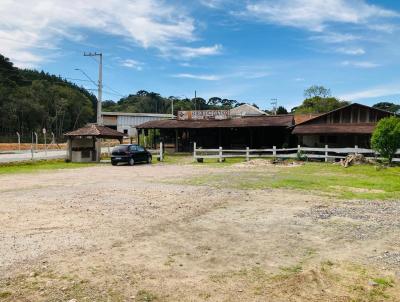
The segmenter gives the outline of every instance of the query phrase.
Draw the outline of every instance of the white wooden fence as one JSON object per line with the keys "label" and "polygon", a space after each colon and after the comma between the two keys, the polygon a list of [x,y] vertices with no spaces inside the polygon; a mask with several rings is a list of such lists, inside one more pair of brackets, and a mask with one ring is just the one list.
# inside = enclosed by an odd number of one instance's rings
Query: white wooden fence
{"label": "white wooden fence", "polygon": [[[242,157],[247,161],[251,158],[267,157],[284,158],[296,158],[300,155],[308,159],[324,159],[326,163],[330,160],[343,159],[349,154],[362,154],[367,158],[373,159],[379,156],[373,149],[358,148],[356,145],[354,148],[331,148],[327,145],[323,148],[317,148],[303,147],[299,145],[295,148],[289,148],[277,149],[275,145],[270,149],[251,149],[248,147],[245,149],[224,149],[220,147],[217,149],[207,149],[197,148],[196,142],[194,143],[193,156],[194,161],[205,159],[217,159],[221,163],[225,158]],[[396,153],[397,157],[392,160],[400,163],[400,148]]]}
{"label": "white wooden fence", "polygon": [[161,141],[160,144],[159,149],[147,149],[147,151],[149,151],[152,155],[156,155],[158,160],[161,161],[163,161],[164,157],[164,153],[163,144]]}

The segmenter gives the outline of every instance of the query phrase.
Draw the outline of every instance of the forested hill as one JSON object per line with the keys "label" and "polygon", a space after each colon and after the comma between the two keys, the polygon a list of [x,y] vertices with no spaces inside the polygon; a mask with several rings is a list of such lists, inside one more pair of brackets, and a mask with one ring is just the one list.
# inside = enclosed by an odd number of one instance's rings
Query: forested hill
{"label": "forested hill", "polygon": [[0,54],[0,136],[14,135],[17,130],[22,136],[29,136],[32,131],[40,132],[42,128],[46,128],[50,134],[52,131],[57,137],[61,137],[64,132],[76,128],[94,120],[95,116],[95,111],[96,97],[84,89],[62,78],[43,72],[16,68],[8,59]]}
{"label": "forested hill", "polygon": [[137,112],[154,113],[172,113],[172,103],[175,115],[178,110],[193,110],[230,109],[245,103],[229,99],[225,99],[217,97],[211,97],[210,99],[206,100],[200,97],[189,99],[191,98],[180,98],[172,96],[166,98],[157,93],[140,90],[136,94],[132,94],[126,97],[121,98],[118,102],[108,101],[103,101],[103,111]]}

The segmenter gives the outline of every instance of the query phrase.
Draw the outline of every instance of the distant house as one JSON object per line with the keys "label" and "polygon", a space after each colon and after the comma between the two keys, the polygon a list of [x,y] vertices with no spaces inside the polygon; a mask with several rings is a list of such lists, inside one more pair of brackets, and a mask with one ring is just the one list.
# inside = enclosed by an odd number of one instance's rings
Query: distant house
{"label": "distant house", "polygon": [[243,104],[230,110],[230,116],[233,117],[253,116],[258,116],[267,115],[266,112],[263,111],[259,109],[254,106],[247,104]]}
{"label": "distant house", "polygon": [[303,146],[316,147],[327,145],[334,147],[351,147],[357,145],[361,147],[369,148],[371,136],[378,121],[383,118],[393,115],[393,113],[360,104],[354,103],[298,123],[294,127],[292,133],[298,137],[298,144]]}
{"label": "distant house", "polygon": [[165,119],[169,119],[173,118],[173,114],[165,114],[143,113],[137,113],[115,112],[102,112],[102,118],[104,126],[111,128],[123,133],[127,137],[136,137],[137,133],[136,126],[149,121],[161,120]]}

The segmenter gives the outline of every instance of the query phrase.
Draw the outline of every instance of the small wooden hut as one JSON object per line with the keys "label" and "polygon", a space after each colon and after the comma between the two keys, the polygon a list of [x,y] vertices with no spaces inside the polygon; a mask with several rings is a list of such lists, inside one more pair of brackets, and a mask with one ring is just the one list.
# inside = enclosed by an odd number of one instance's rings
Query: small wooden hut
{"label": "small wooden hut", "polygon": [[124,134],[113,129],[104,126],[100,126],[95,124],[90,124],[78,129],[64,134],[68,138],[67,145],[67,160],[74,162],[99,162],[101,154],[101,139],[117,139],[121,144],[123,140]]}

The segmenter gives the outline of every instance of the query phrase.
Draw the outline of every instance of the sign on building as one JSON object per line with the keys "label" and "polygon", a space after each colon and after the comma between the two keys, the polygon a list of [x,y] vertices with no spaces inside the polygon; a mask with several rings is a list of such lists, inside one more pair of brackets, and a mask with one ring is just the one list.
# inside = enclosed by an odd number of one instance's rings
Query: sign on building
{"label": "sign on building", "polygon": [[196,110],[192,111],[178,111],[178,112],[177,116],[178,120],[222,120],[229,119],[230,117],[230,111],[228,110]]}

